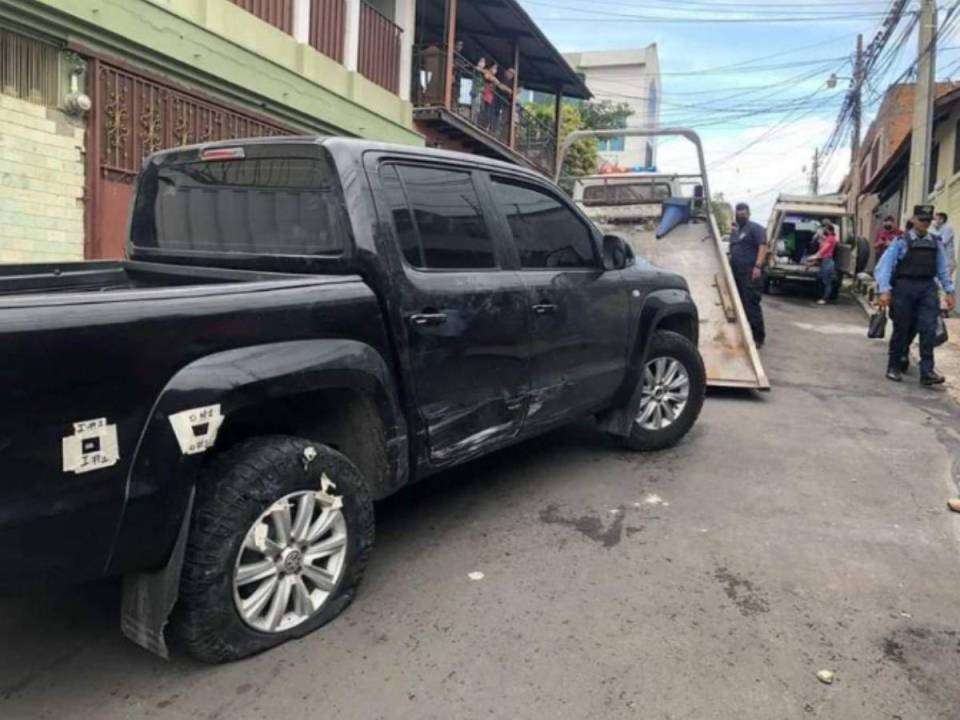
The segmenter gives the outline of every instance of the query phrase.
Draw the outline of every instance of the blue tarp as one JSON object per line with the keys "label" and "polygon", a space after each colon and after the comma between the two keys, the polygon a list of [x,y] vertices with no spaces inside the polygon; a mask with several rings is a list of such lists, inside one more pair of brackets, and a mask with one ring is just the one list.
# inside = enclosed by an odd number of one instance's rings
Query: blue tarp
{"label": "blue tarp", "polygon": [[661,221],[656,231],[656,238],[659,239],[665,236],[678,225],[689,222],[690,216],[690,198],[667,198],[662,203],[662,214]]}

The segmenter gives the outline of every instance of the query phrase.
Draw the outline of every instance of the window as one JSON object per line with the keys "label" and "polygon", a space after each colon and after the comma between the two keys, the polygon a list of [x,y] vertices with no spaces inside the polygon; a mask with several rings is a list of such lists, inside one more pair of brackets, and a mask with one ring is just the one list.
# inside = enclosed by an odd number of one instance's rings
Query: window
{"label": "window", "polygon": [[459,269],[492,268],[496,266],[493,242],[483,219],[480,201],[469,172],[410,165],[387,165],[381,171],[386,197],[389,203],[401,249],[407,262],[414,267],[432,269]]}
{"label": "window", "polygon": [[402,253],[407,262],[414,267],[425,267],[422,251],[413,220],[396,167],[388,164],[381,169],[381,177],[384,196],[389,206],[395,229]]}
{"label": "window", "polygon": [[928,194],[933,192],[938,182],[939,167],[940,143],[936,143],[932,146],[931,153],[929,176],[927,191]]}
{"label": "window", "polygon": [[954,150],[953,173],[957,173],[960,172],[960,120],[958,120],[955,129]]}
{"label": "window", "polygon": [[175,252],[205,252],[286,255],[339,254],[343,249],[345,233],[341,214],[342,200],[331,170],[325,161],[303,157],[284,156],[188,163],[162,166],[150,165],[145,172],[136,196],[131,237],[136,246]]}
{"label": "window", "polygon": [[507,180],[494,178],[493,182],[496,202],[506,217],[519,254],[522,268],[592,268],[597,266],[591,231],[567,206],[547,192]]}
{"label": "window", "polygon": [[668,183],[642,182],[624,183],[593,185],[584,188],[583,197],[583,204],[589,207],[646,204],[658,204],[671,196],[671,189]]}
{"label": "window", "polygon": [[625,136],[619,136],[615,137],[598,138],[598,150],[601,152],[622,152],[625,148]]}

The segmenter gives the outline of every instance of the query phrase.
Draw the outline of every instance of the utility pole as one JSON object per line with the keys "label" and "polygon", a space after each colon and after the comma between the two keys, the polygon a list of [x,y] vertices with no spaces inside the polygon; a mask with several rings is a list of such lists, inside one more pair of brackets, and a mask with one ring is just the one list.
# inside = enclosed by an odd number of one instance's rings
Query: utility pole
{"label": "utility pole", "polygon": [[814,152],[810,180],[810,193],[815,196],[819,194],[819,177],[820,155],[819,148],[816,148]]}
{"label": "utility pole", "polygon": [[915,205],[923,204],[927,198],[929,183],[934,95],[937,19],[936,0],[921,0],[918,46],[918,70],[916,87],[907,197],[909,213]]}
{"label": "utility pole", "polygon": [[864,65],[863,38],[862,34],[858,34],[855,60],[854,65],[851,104],[852,123],[850,180],[852,213],[853,213],[855,235],[860,236],[859,207],[859,198],[861,193],[859,160],[862,114],[862,90],[864,79]]}

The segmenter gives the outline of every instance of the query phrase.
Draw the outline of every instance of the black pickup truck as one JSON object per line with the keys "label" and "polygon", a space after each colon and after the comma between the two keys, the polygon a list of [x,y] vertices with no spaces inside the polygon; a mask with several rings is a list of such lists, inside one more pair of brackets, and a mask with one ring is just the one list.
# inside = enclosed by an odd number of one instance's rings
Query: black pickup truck
{"label": "black pickup truck", "polygon": [[697,348],[698,316],[684,280],[635,258],[621,238],[603,235],[554,185],[533,172],[476,156],[313,136],[211,144],[157,153],[144,162],[131,212],[127,261],[0,267],[0,367],[4,387],[0,429],[0,561],[6,586],[74,582],[108,576],[123,576],[122,630],[142,646],[166,656],[165,627],[194,656],[210,663],[239,658],[306,634],[339,615],[355,594],[374,539],[373,503],[407,484],[578,418],[594,416],[601,427],[635,450],[666,448],[687,433],[701,410],[706,376]]}

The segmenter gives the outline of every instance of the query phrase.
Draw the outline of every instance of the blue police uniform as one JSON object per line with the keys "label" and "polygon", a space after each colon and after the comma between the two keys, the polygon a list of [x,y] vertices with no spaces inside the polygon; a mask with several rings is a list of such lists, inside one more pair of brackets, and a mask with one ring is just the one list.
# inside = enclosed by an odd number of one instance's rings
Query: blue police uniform
{"label": "blue police uniform", "polygon": [[763,227],[752,221],[748,221],[735,229],[730,236],[730,262],[739,295],[755,340],[759,346],[765,342],[765,329],[761,306],[761,281],[752,278],[759,247],[766,244],[766,234]]}
{"label": "blue police uniform", "polygon": [[939,279],[945,291],[951,294],[955,291],[942,241],[938,236],[928,233],[921,237],[913,229],[906,234],[894,240],[877,265],[874,273],[879,294],[892,292],[892,313],[894,328],[890,343],[888,369],[894,370],[899,368],[903,358],[907,357],[910,343],[915,332],[920,335],[921,376],[932,377],[934,370],[934,348],[937,319],[940,307],[938,290],[935,279]]}

